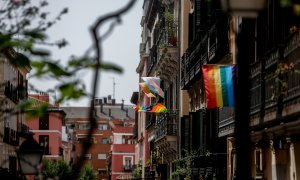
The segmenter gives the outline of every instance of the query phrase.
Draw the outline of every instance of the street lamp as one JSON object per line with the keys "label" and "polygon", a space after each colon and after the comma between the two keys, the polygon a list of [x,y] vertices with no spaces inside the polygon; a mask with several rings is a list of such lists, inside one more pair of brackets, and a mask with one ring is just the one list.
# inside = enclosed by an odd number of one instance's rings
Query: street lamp
{"label": "street lamp", "polygon": [[255,21],[250,18],[256,18],[260,11],[264,9],[267,0],[221,0],[221,4],[223,9],[234,16],[238,16],[242,17],[242,24],[236,33],[236,46],[238,50],[237,53],[237,62],[238,66],[237,75],[237,87],[235,93],[235,128],[234,132],[236,151],[236,180],[244,180],[251,179],[251,150],[250,129],[249,125],[250,121],[250,78],[249,80],[250,72],[250,67],[249,50],[247,46],[255,37],[250,37],[251,29],[254,25]]}
{"label": "street lamp", "polygon": [[43,148],[35,141],[33,137],[33,133],[30,133],[25,141],[21,144],[20,148],[16,150],[17,155],[20,169],[21,173],[25,175],[33,175],[38,174],[38,166],[40,165],[42,158],[43,152]]}

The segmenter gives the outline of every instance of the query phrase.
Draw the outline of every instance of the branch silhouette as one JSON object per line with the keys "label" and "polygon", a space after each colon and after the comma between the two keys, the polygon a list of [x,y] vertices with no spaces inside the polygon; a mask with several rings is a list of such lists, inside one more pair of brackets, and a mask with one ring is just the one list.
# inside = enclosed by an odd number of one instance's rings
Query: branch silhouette
{"label": "branch silhouette", "polygon": [[[94,68],[94,72],[92,90],[92,94],[89,113],[90,129],[89,128],[87,139],[91,139],[94,131],[97,126],[96,117],[94,112],[95,110],[95,105],[93,100],[95,99],[96,92],[98,92],[97,87],[99,82],[100,76],[99,68],[96,68],[101,66],[102,58],[102,42],[103,38],[106,38],[108,34],[106,32],[104,36],[101,36],[98,34],[99,30],[104,23],[110,20],[115,20],[111,26],[110,27],[111,32],[112,30],[116,24],[115,22],[120,23],[121,21],[121,16],[123,15],[130,10],[131,7],[135,4],[136,0],[131,0],[122,8],[114,12],[110,13],[98,18],[91,28],[90,31],[92,35],[93,39],[93,49],[95,50],[96,56],[95,60],[96,62],[96,67]],[[92,143],[88,142],[82,144],[83,148],[83,153],[82,151],[83,156],[80,156],[77,162],[74,167],[74,173],[72,179],[77,179],[80,173],[80,171],[84,163],[85,157],[84,155],[87,154],[88,151],[92,145]]]}

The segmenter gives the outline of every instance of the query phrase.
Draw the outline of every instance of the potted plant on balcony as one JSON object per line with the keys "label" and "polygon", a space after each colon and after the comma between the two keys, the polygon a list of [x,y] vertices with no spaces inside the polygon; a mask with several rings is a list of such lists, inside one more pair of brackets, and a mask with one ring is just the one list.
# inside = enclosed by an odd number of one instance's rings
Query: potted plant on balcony
{"label": "potted plant on balcony", "polygon": [[174,14],[173,14],[169,11],[168,10],[164,12],[165,23],[165,27],[167,32],[168,38],[168,43],[172,45],[173,46],[177,46],[176,28],[176,22],[175,24]]}

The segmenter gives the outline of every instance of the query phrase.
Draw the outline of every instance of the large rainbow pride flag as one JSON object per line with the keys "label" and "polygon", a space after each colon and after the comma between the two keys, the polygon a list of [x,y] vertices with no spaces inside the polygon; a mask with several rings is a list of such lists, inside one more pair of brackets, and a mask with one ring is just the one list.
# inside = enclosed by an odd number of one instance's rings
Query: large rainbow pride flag
{"label": "large rainbow pride flag", "polygon": [[206,64],[208,65],[203,65],[202,68],[206,98],[206,108],[209,109],[227,106],[232,107],[234,106],[234,85],[233,81],[235,77],[235,65],[218,65]]}

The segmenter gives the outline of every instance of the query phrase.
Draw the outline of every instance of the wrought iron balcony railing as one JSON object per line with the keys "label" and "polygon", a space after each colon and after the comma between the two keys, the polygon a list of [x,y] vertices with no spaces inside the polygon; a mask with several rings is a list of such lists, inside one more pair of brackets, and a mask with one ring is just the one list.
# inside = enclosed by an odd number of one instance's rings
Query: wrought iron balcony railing
{"label": "wrought iron balcony railing", "polygon": [[129,164],[130,165],[125,165],[123,166],[124,172],[131,172],[133,169],[133,165]]}
{"label": "wrought iron balcony railing", "polygon": [[235,122],[234,115],[234,108],[226,107],[219,109],[219,137],[224,136],[230,134],[232,134],[234,131],[234,120]]}
{"label": "wrought iron balcony railing", "polygon": [[149,59],[147,63],[147,74],[148,76],[151,72],[153,68],[157,61],[157,46],[155,45],[154,44],[150,50],[150,54]]}
{"label": "wrought iron balcony railing", "polygon": [[5,127],[4,130],[3,142],[4,142],[11,145],[16,146],[20,145],[19,144],[19,134],[17,133],[18,132],[8,127]]}
{"label": "wrought iron balcony railing", "polygon": [[211,18],[214,19],[212,26],[208,29],[206,33],[197,36],[191,43],[185,53],[182,57],[181,68],[181,78],[182,76],[181,85],[182,89],[188,88],[190,83],[193,82],[194,78],[199,76],[201,70],[201,66],[208,62],[212,63],[220,59],[229,53],[229,49],[228,28],[228,17],[220,11],[216,10],[212,15]]}
{"label": "wrought iron balcony railing", "polygon": [[158,139],[162,138],[166,136],[177,136],[177,124],[171,122],[174,122],[172,118],[174,118],[173,116],[168,113],[162,115],[157,119],[156,124],[156,139]]}

